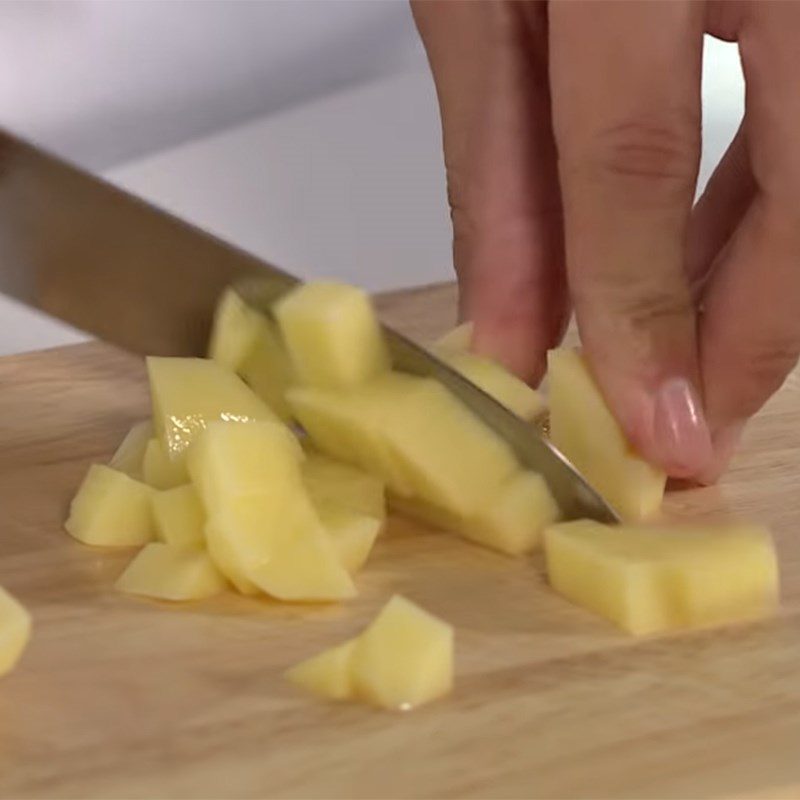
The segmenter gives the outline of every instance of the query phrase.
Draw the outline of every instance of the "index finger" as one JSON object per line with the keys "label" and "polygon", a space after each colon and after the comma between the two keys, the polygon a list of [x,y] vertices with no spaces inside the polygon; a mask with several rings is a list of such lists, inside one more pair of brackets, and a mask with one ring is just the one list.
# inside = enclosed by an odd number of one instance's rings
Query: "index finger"
{"label": "index finger", "polygon": [[553,115],[564,207],[568,277],[583,344],[601,389],[626,433],[643,455],[675,476],[691,476],[711,459],[710,438],[696,387],[699,386],[695,312],[684,266],[685,241],[699,163],[701,106],[700,91],[704,4],[687,0],[658,2],[575,2],[550,3],[550,62]]}

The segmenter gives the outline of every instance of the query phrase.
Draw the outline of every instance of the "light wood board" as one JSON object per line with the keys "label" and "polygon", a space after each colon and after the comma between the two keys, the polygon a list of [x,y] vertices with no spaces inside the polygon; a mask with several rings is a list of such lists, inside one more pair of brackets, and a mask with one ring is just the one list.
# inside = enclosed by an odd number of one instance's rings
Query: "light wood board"
{"label": "light wood board", "polygon": [[[0,581],[32,610],[35,622],[33,641],[14,673],[0,682],[0,796],[7,798],[243,798],[248,797],[359,798],[545,798],[800,797],[800,380],[794,376],[754,423],[731,470],[718,488],[673,493],[668,506],[679,515],[744,514],[767,522],[775,531],[782,564],[784,612],[772,621],[730,629],[637,641],[550,593],[543,579],[541,559],[513,560],[395,519],[358,581],[360,597],[337,608],[290,606],[232,595],[194,605],[168,606],[120,595],[111,587],[131,552],[102,552],[76,544],[60,529],[69,500],[90,462],[106,460],[128,427],[149,412],[142,362],[102,344],[90,344],[0,359]],[[280,677],[287,666],[359,631],[393,592],[400,592],[456,625],[457,685],[451,697],[410,714],[389,714],[356,705],[323,703],[294,689]],[[449,286],[382,299],[385,317],[423,338],[449,326],[454,318],[454,295]]]}

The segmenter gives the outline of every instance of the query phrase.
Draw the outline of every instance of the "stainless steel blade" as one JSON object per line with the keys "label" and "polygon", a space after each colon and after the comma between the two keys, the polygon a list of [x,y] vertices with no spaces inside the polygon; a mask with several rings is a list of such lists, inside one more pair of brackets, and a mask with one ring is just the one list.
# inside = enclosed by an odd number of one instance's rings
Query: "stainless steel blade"
{"label": "stainless steel blade", "polygon": [[[46,153],[0,129],[0,292],[42,309],[82,329],[137,353],[161,355],[204,355],[214,306],[222,290],[233,283],[247,302],[264,311],[298,279]],[[616,515],[558,451],[535,430],[465,379],[403,336],[386,329],[394,365],[401,370],[439,380],[511,445],[523,465],[544,475],[566,516],[615,521]]]}
{"label": "stainless steel blade", "polygon": [[[389,327],[383,326],[394,368],[418,376],[433,378],[448,388],[454,395],[509,444],[524,467],[540,473],[546,480],[566,519],[590,518],[609,523],[619,521],[617,515],[571,464],[532,424],[525,422],[472,383],[421,347]],[[246,278],[237,282],[234,287],[241,297],[251,306],[266,314],[270,314],[272,304],[298,281],[283,273]]]}

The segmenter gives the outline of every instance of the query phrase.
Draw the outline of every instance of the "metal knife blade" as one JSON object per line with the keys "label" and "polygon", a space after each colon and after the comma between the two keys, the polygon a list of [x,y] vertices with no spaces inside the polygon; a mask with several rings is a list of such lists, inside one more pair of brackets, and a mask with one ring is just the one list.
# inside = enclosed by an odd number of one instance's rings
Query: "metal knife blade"
{"label": "metal knife blade", "polygon": [[[0,129],[0,291],[134,352],[158,355],[204,355],[214,307],[222,290],[232,284],[247,302],[267,314],[273,301],[297,283],[298,279],[5,132]],[[561,454],[533,428],[415,343],[385,328],[395,368],[440,381],[512,446],[523,466],[543,474],[567,518],[585,517],[614,522],[617,516]]]}

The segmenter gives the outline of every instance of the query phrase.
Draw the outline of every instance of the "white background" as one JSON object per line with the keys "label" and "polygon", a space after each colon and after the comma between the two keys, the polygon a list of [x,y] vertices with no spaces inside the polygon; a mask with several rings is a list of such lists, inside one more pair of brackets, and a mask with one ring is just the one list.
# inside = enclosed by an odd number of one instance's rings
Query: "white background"
{"label": "white background", "polygon": [[[447,279],[451,274],[448,224],[435,97],[406,3],[339,0],[280,2],[163,2],[111,0],[104,2],[0,2],[0,100],[5,124],[162,206],[271,261],[305,276],[332,275],[377,290]],[[701,184],[729,141],[741,117],[743,92],[736,48],[709,40],[704,67],[704,148]],[[0,297],[0,354],[75,341],[81,336]]]}

